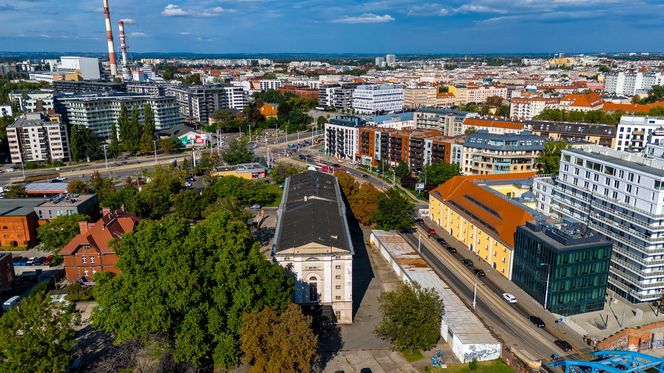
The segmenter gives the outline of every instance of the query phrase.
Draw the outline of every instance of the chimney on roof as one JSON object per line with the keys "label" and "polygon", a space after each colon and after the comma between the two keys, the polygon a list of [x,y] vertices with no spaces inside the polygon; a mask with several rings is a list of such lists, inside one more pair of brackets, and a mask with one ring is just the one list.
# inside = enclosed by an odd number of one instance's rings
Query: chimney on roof
{"label": "chimney on roof", "polygon": [[86,221],[80,221],[79,224],[80,233],[82,234],[86,234],[89,230],[90,226],[90,223]]}
{"label": "chimney on roof", "polygon": [[111,214],[111,209],[106,207],[102,209],[102,216],[107,216],[105,215]]}

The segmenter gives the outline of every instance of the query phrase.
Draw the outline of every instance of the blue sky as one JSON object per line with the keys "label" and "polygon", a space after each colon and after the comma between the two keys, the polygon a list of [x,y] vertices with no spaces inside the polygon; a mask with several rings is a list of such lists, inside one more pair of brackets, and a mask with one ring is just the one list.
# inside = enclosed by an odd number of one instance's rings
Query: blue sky
{"label": "blue sky", "polygon": [[[664,0],[456,0],[434,1],[390,0],[363,1],[339,0],[109,0],[116,45],[120,45],[116,21],[127,18],[127,32],[130,51],[142,52],[257,53],[300,52],[323,53],[467,53],[657,51],[664,51]],[[0,0],[0,51],[64,51],[103,52],[106,48],[101,0]]]}

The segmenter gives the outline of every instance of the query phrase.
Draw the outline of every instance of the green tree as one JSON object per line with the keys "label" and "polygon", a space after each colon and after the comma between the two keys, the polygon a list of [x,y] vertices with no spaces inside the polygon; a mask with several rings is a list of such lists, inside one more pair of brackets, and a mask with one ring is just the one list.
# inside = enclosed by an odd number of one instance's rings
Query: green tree
{"label": "green tree", "polygon": [[99,199],[101,207],[110,207],[107,202],[107,200],[116,190],[115,186],[113,182],[110,178],[105,178],[100,175],[99,172],[95,172],[92,176],[90,180],[90,190],[97,194]]}
{"label": "green tree", "polygon": [[158,146],[159,149],[167,153],[173,153],[177,151],[178,149],[178,142],[174,138],[168,137],[169,138],[165,138],[159,139]]}
{"label": "green tree", "polygon": [[398,191],[393,188],[380,196],[378,203],[378,208],[374,215],[373,220],[379,225],[380,229],[387,230],[396,230],[412,226],[413,222],[412,216],[414,205],[403,197]]}
{"label": "green tree", "polygon": [[236,177],[228,176],[224,176],[216,179],[210,188],[218,198],[234,198],[242,206],[249,206],[253,204],[268,205],[274,203],[281,194],[281,189],[275,185],[268,185],[258,180],[248,180]]}
{"label": "green tree", "polygon": [[382,193],[371,184],[367,182],[364,183],[360,183],[354,194],[347,198],[352,212],[356,219],[361,223],[365,225],[371,225],[379,207],[379,203]]}
{"label": "green tree", "polygon": [[570,147],[569,143],[562,141],[555,142],[549,142],[545,143],[544,151],[537,157],[537,162],[540,166],[541,172],[545,174],[550,174],[557,175],[559,170],[562,151]]}
{"label": "green tree", "polygon": [[27,193],[25,187],[25,185],[21,184],[11,184],[7,190],[5,190],[5,197],[8,198],[23,198],[27,197]]}
{"label": "green tree", "polygon": [[199,366],[206,365],[212,361],[221,368],[228,369],[238,364],[240,360],[239,340],[243,314],[268,306],[281,312],[289,305],[293,284],[283,268],[265,259],[259,252],[259,244],[253,240],[245,222],[236,220],[226,211],[221,211],[192,226],[189,221],[171,215],[159,221],[143,220],[135,231],[112,243],[119,256],[118,267],[122,272],[121,276],[94,277],[97,283],[94,294],[99,306],[92,315],[94,326],[115,335],[116,342],[137,339],[144,341],[157,334],[169,339],[173,348],[173,356],[176,362],[190,362]]}
{"label": "green tree", "polygon": [[110,142],[108,149],[108,156],[110,157],[114,157],[121,153],[121,146],[118,139],[117,126],[113,125],[112,130]]}
{"label": "green tree", "polygon": [[658,102],[664,100],[664,86],[660,85],[654,85],[648,92],[648,97],[643,100],[642,99],[642,103],[651,103]]}
{"label": "green tree", "polygon": [[71,358],[70,353],[75,344],[75,332],[73,328],[78,323],[78,314],[74,312],[72,306],[66,307],[58,303],[51,301],[44,291],[40,291],[23,300],[19,306],[12,309],[0,318],[0,371],[7,372],[66,372]]}
{"label": "green tree", "polygon": [[130,127],[130,122],[129,117],[128,110],[125,104],[121,102],[119,117],[118,115],[117,127],[119,130],[119,135],[120,145],[125,146],[126,142],[131,141],[130,138],[131,134]]}
{"label": "green tree", "polygon": [[74,125],[71,129],[70,140],[70,148],[73,161],[86,160],[94,160],[103,158],[103,151],[100,140],[94,133],[94,132],[87,127],[78,125]]}
{"label": "green tree", "polygon": [[67,192],[71,194],[85,194],[90,192],[90,189],[88,185],[83,181],[78,179],[74,179],[69,182],[67,188]]}
{"label": "green tree", "polygon": [[143,118],[144,118],[142,131],[140,139],[140,143],[139,148],[142,153],[149,153],[153,152],[153,148],[154,146],[153,141],[155,138],[155,131],[156,133],[154,114],[153,110],[150,104],[146,104],[144,107],[144,113]]}
{"label": "green tree", "polygon": [[139,118],[139,112],[137,107],[134,107],[131,112],[127,129],[126,138],[122,142],[123,145],[126,151],[132,152],[136,152],[139,146],[139,142],[142,130],[141,125]]}
{"label": "green tree", "polygon": [[45,249],[53,251],[61,249],[79,233],[80,233],[79,222],[88,220],[87,216],[80,214],[74,214],[70,215],[64,215],[56,217],[46,224],[40,226],[37,230],[37,237]]}
{"label": "green tree", "polygon": [[312,329],[312,321],[310,317],[304,315],[299,306],[291,303],[280,316],[274,309],[268,307],[248,313],[243,316],[244,326],[241,330],[241,347],[244,357],[244,361],[251,366],[251,372],[311,372],[317,355],[318,340]]}
{"label": "green tree", "polygon": [[268,72],[263,75],[262,79],[271,80],[277,79],[277,78],[276,74],[272,73],[273,72]]}
{"label": "green tree", "polygon": [[186,190],[171,196],[172,207],[176,216],[188,219],[200,219],[203,211],[207,205],[207,204],[203,197],[200,193],[193,190]]}
{"label": "green tree", "polygon": [[297,167],[291,166],[284,162],[280,162],[273,168],[270,174],[271,178],[275,183],[280,184],[284,183],[287,178],[293,175],[303,172],[303,169]]}
{"label": "green tree", "polygon": [[455,164],[443,163],[436,163],[428,165],[424,168],[423,172],[424,176],[420,176],[423,180],[426,179],[426,187],[432,186],[436,187],[443,184],[453,177],[456,176],[461,175],[461,171],[459,165]]}
{"label": "green tree", "polygon": [[435,346],[440,336],[440,325],[444,305],[437,292],[432,289],[424,289],[418,284],[414,282],[409,285],[403,284],[396,290],[382,293],[379,298],[380,308],[382,315],[382,320],[376,330],[376,334],[382,338],[391,342],[396,349],[413,352],[419,350],[427,350]]}
{"label": "green tree", "polygon": [[410,174],[410,170],[408,165],[405,161],[400,161],[395,169],[395,173],[396,177],[401,178],[406,175]]}
{"label": "green tree", "polygon": [[227,149],[223,153],[223,158],[228,164],[233,165],[243,163],[253,162],[254,154],[248,147],[248,140],[245,138],[236,138],[230,142]]}
{"label": "green tree", "polygon": [[496,114],[501,117],[506,118],[510,117],[510,105],[508,104],[504,104],[500,106],[497,111]]}

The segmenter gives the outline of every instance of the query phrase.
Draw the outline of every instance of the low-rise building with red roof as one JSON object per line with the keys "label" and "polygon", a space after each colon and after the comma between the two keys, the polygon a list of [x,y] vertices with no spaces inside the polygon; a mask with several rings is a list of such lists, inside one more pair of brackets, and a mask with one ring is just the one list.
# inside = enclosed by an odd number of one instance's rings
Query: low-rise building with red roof
{"label": "low-rise building with red roof", "polygon": [[95,223],[85,222],[80,222],[80,233],[61,249],[59,253],[63,257],[67,281],[73,282],[80,281],[91,282],[95,273],[102,271],[120,273],[116,265],[118,257],[111,245],[112,241],[127,233],[132,232],[138,223],[138,218],[125,212],[118,212],[114,213],[106,211],[101,219]]}

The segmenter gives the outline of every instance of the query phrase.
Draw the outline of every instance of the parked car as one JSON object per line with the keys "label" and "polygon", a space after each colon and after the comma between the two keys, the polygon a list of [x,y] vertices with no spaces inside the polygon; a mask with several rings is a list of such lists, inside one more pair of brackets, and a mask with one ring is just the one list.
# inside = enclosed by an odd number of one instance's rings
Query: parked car
{"label": "parked car", "polygon": [[15,264],[23,259],[23,257],[21,256],[16,256],[12,258],[12,262]]}
{"label": "parked car", "polygon": [[472,260],[468,259],[463,259],[462,261],[464,265],[468,267],[472,267],[473,265],[473,264]]}
{"label": "parked car", "polygon": [[528,318],[531,322],[539,328],[545,328],[545,324],[542,319],[536,316],[531,315]]}
{"label": "parked car", "polygon": [[436,241],[441,244],[444,245],[446,244],[446,241],[442,238],[438,237],[437,239],[436,237]]}
{"label": "parked car", "polygon": [[38,257],[33,261],[33,265],[37,266],[38,265],[42,265],[44,260],[46,259],[43,257]]}
{"label": "parked car", "polygon": [[448,246],[445,248],[449,251],[448,252],[455,254],[453,253],[457,253],[457,251],[454,247]]}
{"label": "parked car", "polygon": [[28,258],[24,257],[19,257],[19,260],[13,264],[16,266],[23,266],[27,265]]}
{"label": "parked car", "polygon": [[572,351],[572,347],[567,341],[563,340],[555,340],[554,343],[555,344],[562,350],[565,352],[570,352]]}
{"label": "parked car", "polygon": [[29,266],[33,265],[36,258],[34,257],[30,257],[26,262],[25,266],[26,265]]}
{"label": "parked car", "polygon": [[517,298],[513,295],[509,293],[503,293],[502,295],[505,300],[509,303],[517,303]]}
{"label": "parked car", "polygon": [[368,175],[366,174],[362,174],[362,178],[368,178]]}
{"label": "parked car", "polygon": [[410,227],[406,227],[408,228],[404,228],[400,229],[400,233],[407,234],[411,234],[415,232],[415,229],[414,229]]}
{"label": "parked car", "polygon": [[43,263],[43,265],[49,265],[52,261],[54,257],[53,255],[50,255],[46,257]]}
{"label": "parked car", "polygon": [[486,277],[486,275],[484,271],[480,269],[474,269],[473,271],[476,276],[479,277]]}
{"label": "parked car", "polygon": [[7,169],[6,172],[15,172],[15,168],[11,167]]}
{"label": "parked car", "polygon": [[420,218],[416,218],[415,221],[415,222],[419,224],[423,224],[424,222],[424,220]]}
{"label": "parked car", "polygon": [[433,228],[428,228],[427,232],[428,232],[429,235],[435,235],[436,233],[435,229]]}
{"label": "parked car", "polygon": [[262,207],[258,204],[255,204],[250,207],[252,209],[259,209]]}
{"label": "parked car", "polygon": [[16,307],[20,302],[22,298],[20,298],[22,297],[17,295],[10,298],[3,303],[2,306],[3,311],[7,312],[8,311],[12,308]]}

